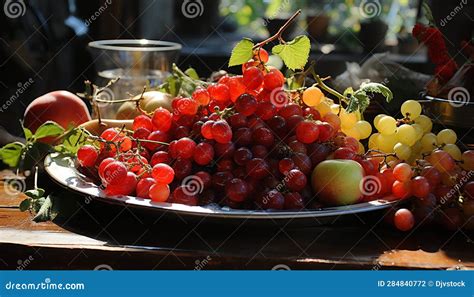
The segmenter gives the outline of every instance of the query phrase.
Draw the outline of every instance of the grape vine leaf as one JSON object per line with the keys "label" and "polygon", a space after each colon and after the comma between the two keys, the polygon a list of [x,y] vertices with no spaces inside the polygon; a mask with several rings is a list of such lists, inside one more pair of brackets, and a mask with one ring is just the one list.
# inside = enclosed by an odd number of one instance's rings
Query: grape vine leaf
{"label": "grape vine leaf", "polygon": [[230,67],[243,64],[247,62],[248,60],[252,58],[253,54],[253,48],[254,44],[251,39],[244,38],[236,44],[232,51],[228,66]]}
{"label": "grape vine leaf", "polygon": [[12,142],[14,143],[9,143],[4,146],[0,149],[0,158],[3,162],[4,163],[10,167],[16,167],[18,164],[23,153],[25,146],[23,143],[17,142]]}
{"label": "grape vine leaf", "polygon": [[306,64],[308,60],[310,49],[310,41],[308,37],[304,35],[300,35],[291,41],[286,43],[277,45],[272,48],[272,53],[277,55],[281,58],[287,67],[292,70],[298,69],[302,69]]}
{"label": "grape vine leaf", "polygon": [[53,121],[48,121],[44,123],[36,130],[36,131],[33,137],[36,139],[40,139],[42,138],[61,135],[64,131],[64,129],[60,125]]}
{"label": "grape vine leaf", "polygon": [[356,91],[352,93],[348,92],[349,98],[349,102],[347,108],[346,107],[347,112],[354,112],[358,110],[363,113],[370,103],[371,94],[375,93],[379,93],[384,97],[387,102],[389,102],[393,99],[393,95],[390,89],[382,84],[376,83],[370,82],[372,83],[366,83],[362,84],[360,88]]}
{"label": "grape vine leaf", "polygon": [[198,74],[196,70],[193,68],[191,67],[187,69],[184,73],[193,79],[198,80],[200,79]]}
{"label": "grape vine leaf", "polygon": [[55,218],[58,214],[58,210],[53,202],[53,199],[51,195],[49,195],[45,198],[40,198],[41,202],[39,204],[38,202],[39,209],[37,209],[35,217],[34,216],[33,221],[38,222],[44,222],[54,220]]}
{"label": "grape vine leaf", "polygon": [[80,128],[76,128],[67,132],[62,139],[62,143],[55,146],[54,149],[58,152],[69,155],[75,155],[80,147],[86,143],[87,141],[87,136],[85,132],[81,129]]}

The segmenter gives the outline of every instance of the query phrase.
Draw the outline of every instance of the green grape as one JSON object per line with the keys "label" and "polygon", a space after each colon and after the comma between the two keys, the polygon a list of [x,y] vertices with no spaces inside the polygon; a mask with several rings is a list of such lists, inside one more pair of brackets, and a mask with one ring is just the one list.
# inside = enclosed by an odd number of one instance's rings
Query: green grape
{"label": "green grape", "polygon": [[451,129],[442,129],[437,135],[437,143],[441,145],[442,144],[455,144],[457,139],[457,136],[455,132]]}
{"label": "green grape", "polygon": [[395,145],[398,142],[395,134],[386,135],[384,134],[380,134],[377,138],[377,145],[379,148],[381,150],[387,153],[392,153]]}
{"label": "green grape", "polygon": [[338,114],[340,109],[340,105],[338,104],[332,104],[330,107],[332,113],[337,114]]}
{"label": "green grape", "polygon": [[316,108],[316,109],[321,115],[323,117],[330,112],[331,112],[331,107],[330,109],[331,104],[327,101],[329,100],[325,100],[318,104]]}
{"label": "green grape", "polygon": [[388,115],[384,114],[380,114],[376,116],[373,121],[374,125],[374,126],[378,131],[378,123],[380,119]]}
{"label": "green grape", "polygon": [[358,130],[360,137],[360,139],[364,139],[368,138],[371,134],[372,130],[372,127],[370,123],[366,121],[363,120],[361,121],[356,122],[355,126],[356,130]]}
{"label": "green grape", "polygon": [[416,124],[420,125],[423,129],[424,134],[425,133],[427,133],[431,132],[432,126],[433,125],[431,120],[428,116],[424,115],[421,115],[414,120]]}
{"label": "green grape", "polygon": [[415,123],[415,124],[410,125],[415,129],[416,135],[416,141],[419,141],[422,137],[424,134],[423,129],[420,125]]}
{"label": "green grape", "polygon": [[349,113],[344,110],[340,113],[340,115],[339,116],[341,120],[341,126],[347,128],[352,128],[355,124],[357,121],[357,115],[354,113]]}
{"label": "green grape", "polygon": [[426,133],[422,138],[420,142],[421,142],[422,148],[422,153],[425,153],[433,151],[436,147],[438,143],[437,142],[437,138],[435,134],[433,133]]}
{"label": "green grape", "polygon": [[462,153],[458,146],[454,144],[447,144],[443,146],[442,150],[446,152],[454,159],[458,161],[460,161],[462,157]]}
{"label": "green grape", "polygon": [[411,148],[413,153],[416,154],[420,154],[422,150],[422,146],[421,141],[417,141]]}
{"label": "green grape", "polygon": [[358,150],[358,154],[363,154],[365,153],[365,149],[362,143],[360,142],[358,142],[358,147],[359,145]]}
{"label": "green grape", "polygon": [[302,99],[305,104],[312,107],[316,106],[320,104],[324,97],[324,95],[321,90],[317,87],[308,87],[303,93]]}
{"label": "green grape", "polygon": [[359,131],[355,128],[357,127],[348,128],[348,129],[343,127],[342,126],[341,131],[348,136],[350,136],[358,140],[361,139]]}
{"label": "green grape", "polygon": [[378,149],[378,142],[377,138],[378,138],[380,134],[378,133],[374,133],[369,137],[368,144],[369,149]]}
{"label": "green grape", "polygon": [[411,146],[416,142],[417,138],[416,130],[412,126],[407,124],[404,124],[399,127],[398,127],[396,131],[396,135],[398,139],[398,141],[409,146]]}
{"label": "green grape", "polygon": [[400,143],[396,143],[393,149],[393,150],[398,158],[402,160],[407,160],[411,157],[412,153],[412,149],[408,145],[398,142]]}
{"label": "green grape", "polygon": [[385,116],[379,120],[378,123],[378,131],[382,134],[386,135],[390,135],[395,133],[397,127],[396,125],[396,121],[393,117],[389,116]]}
{"label": "green grape", "polygon": [[420,103],[414,100],[408,100],[403,103],[401,107],[401,111],[402,115],[407,117],[413,120],[420,116],[422,109]]}

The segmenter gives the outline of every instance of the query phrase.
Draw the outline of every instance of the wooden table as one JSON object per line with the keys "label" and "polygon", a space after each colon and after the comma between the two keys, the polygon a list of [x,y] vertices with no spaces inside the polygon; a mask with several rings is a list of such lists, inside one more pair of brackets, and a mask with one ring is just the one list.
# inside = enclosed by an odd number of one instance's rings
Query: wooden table
{"label": "wooden table", "polygon": [[[31,214],[19,211],[18,206],[24,194],[12,195],[6,194],[2,182],[0,188],[0,269],[200,269],[269,269],[282,267],[288,269],[474,269],[474,249],[473,234],[463,231],[449,232],[436,229],[419,228],[409,233],[398,232],[383,224],[380,218],[367,220],[361,218],[357,224],[329,226],[312,228],[257,228],[253,226],[228,226],[186,223],[178,219],[149,218],[138,215],[130,209],[101,204],[87,199],[76,199],[76,207],[65,216],[52,222],[34,223]],[[74,199],[65,194],[63,199]]]}

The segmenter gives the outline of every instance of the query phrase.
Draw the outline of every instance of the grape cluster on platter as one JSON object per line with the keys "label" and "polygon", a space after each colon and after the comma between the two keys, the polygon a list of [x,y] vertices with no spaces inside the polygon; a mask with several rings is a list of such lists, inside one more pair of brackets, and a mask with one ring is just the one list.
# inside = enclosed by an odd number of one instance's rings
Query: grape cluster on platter
{"label": "grape cluster on platter", "polygon": [[[324,161],[333,159],[352,160],[359,164],[364,176],[360,184],[361,194],[359,201],[369,201],[377,199],[405,199],[412,196],[417,197],[415,215],[431,215],[429,208],[435,209],[439,205],[441,197],[453,183],[473,169],[473,151],[460,152],[455,144],[456,136],[450,131],[442,131],[437,135],[431,134],[431,121],[421,114],[421,108],[416,101],[407,101],[402,107],[402,113],[408,116],[398,122],[390,116],[381,115],[376,118],[374,124],[379,133],[372,134],[372,125],[363,119],[359,111],[347,112],[343,106],[326,97],[322,90],[315,85],[295,91],[284,90],[285,77],[279,70],[267,65],[268,54],[262,47],[254,51],[254,58],[242,65],[242,75],[223,74],[205,87],[198,87],[190,97],[178,97],[172,100],[172,111],[159,107],[151,114],[144,113],[134,118],[132,130],[109,128],[99,136],[90,137],[89,142],[79,149],[77,157],[82,172],[96,178],[108,195],[132,195],[158,202],[170,202],[191,205],[204,205],[216,203],[234,208],[269,210],[319,208],[323,205],[311,183],[313,169]],[[395,222],[398,228],[404,230],[411,228],[412,212],[395,213]],[[473,203],[473,182],[466,182],[460,190],[463,194],[463,210]],[[368,138],[369,149],[366,153],[361,141]],[[453,198],[446,206],[462,202]]]}

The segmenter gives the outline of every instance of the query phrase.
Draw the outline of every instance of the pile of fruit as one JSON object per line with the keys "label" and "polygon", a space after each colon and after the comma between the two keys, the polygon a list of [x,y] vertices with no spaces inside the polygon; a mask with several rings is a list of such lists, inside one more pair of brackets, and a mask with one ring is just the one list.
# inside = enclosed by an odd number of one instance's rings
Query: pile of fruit
{"label": "pile of fruit", "polygon": [[[461,152],[455,144],[457,135],[450,129],[440,131],[437,136],[431,132],[432,124],[429,118],[421,114],[421,104],[412,100],[406,101],[400,109],[404,117],[398,120],[386,115],[378,115],[373,122],[378,133],[372,134],[372,124],[363,120],[359,110],[351,112],[327,97],[322,90],[323,83],[292,91],[284,90],[286,78],[278,69],[266,65],[269,55],[263,48],[259,48],[252,59],[242,65],[242,75],[230,75],[222,72],[210,83],[196,88],[190,97],[177,97],[172,100],[172,112],[159,106],[152,114],[138,108],[141,114],[134,118],[132,129],[109,128],[98,136],[91,136],[88,143],[79,149],[77,155],[82,171],[97,178],[108,195],[134,195],[157,202],[170,202],[191,205],[204,205],[216,203],[234,208],[271,210],[317,208],[326,205],[343,205],[383,198],[389,200],[417,197],[412,212],[403,208],[394,214],[395,224],[402,231],[413,227],[415,216],[422,220],[434,218],[436,208],[446,208],[454,225],[464,218],[462,211],[472,215],[474,183],[470,174],[474,168],[474,151]],[[368,139],[368,149],[366,153],[361,139]],[[451,193],[452,188],[458,184],[458,193]]]}

